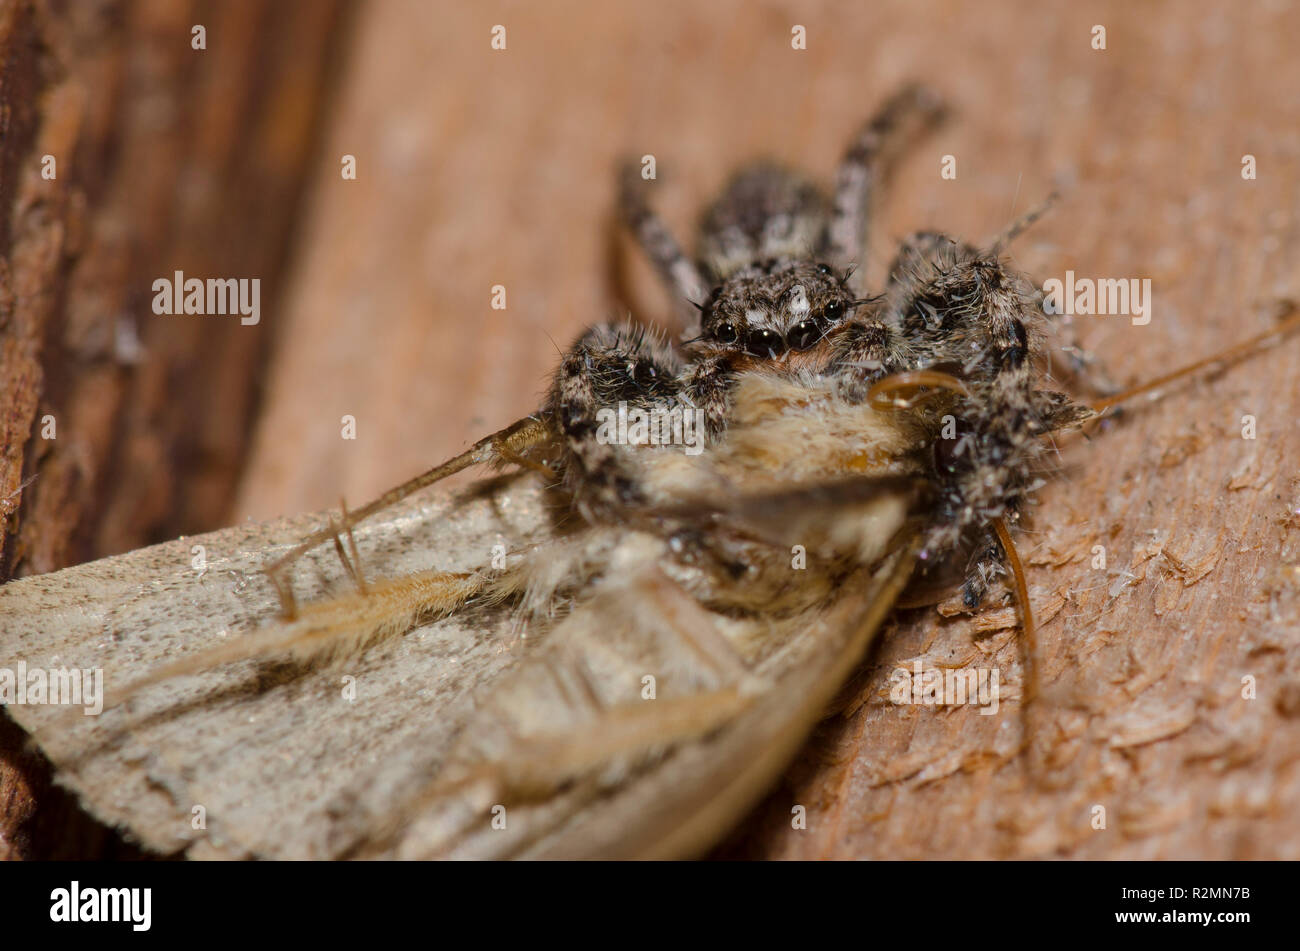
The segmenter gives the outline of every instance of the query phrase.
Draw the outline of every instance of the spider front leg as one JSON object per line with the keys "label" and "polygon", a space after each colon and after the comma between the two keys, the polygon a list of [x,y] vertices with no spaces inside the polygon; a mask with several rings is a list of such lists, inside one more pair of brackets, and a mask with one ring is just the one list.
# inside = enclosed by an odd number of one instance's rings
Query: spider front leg
{"label": "spider front leg", "polygon": [[881,181],[888,163],[904,144],[920,133],[936,126],[946,114],[945,106],[936,93],[922,86],[909,86],[887,101],[881,110],[863,126],[845,153],[836,177],[831,218],[828,223],[824,248],[826,256],[838,266],[855,266],[861,262],[866,250],[866,238],[873,194]]}
{"label": "spider front leg", "polygon": [[1033,374],[1029,359],[1038,346],[1045,318],[1037,302],[1038,292],[1022,275],[1006,266],[993,252],[985,252],[935,232],[921,232],[907,238],[896,257],[886,290],[885,319],[922,353],[929,364],[951,364],[961,367],[959,376],[975,381],[1014,380],[1015,387],[1027,387]]}
{"label": "spider front leg", "polygon": [[581,512],[590,517],[646,501],[629,451],[639,447],[619,445],[617,420],[635,409],[645,412],[670,411],[679,406],[681,361],[664,341],[644,329],[627,324],[602,324],[589,329],[564,355],[545,404],[543,416],[565,441],[564,481]]}
{"label": "spider front leg", "polygon": [[656,269],[674,299],[686,326],[684,337],[693,337],[699,333],[699,307],[707,296],[704,282],[694,261],[685,253],[664,222],[649,206],[642,193],[644,185],[637,163],[627,162],[620,173],[619,206],[622,219]]}
{"label": "spider front leg", "polygon": [[691,363],[681,374],[681,392],[691,405],[702,412],[705,431],[709,440],[716,440],[725,432],[731,409],[731,393],[735,378],[735,372],[729,359],[724,356],[716,355],[701,358]]}
{"label": "spider front leg", "polygon": [[997,550],[986,527],[1022,509],[1032,489],[1036,468],[1044,451],[1043,436],[1089,417],[1090,411],[1061,394],[1038,389],[1035,359],[1041,356],[1043,315],[1037,291],[1025,277],[1003,263],[993,250],[983,251],[930,231],[911,236],[898,252],[886,291],[883,322],[896,330],[913,350],[916,369],[940,369],[959,378],[967,391],[951,412],[952,435],[936,438],[933,450],[939,515],[927,541],[932,555],[942,555],[973,544],[976,554],[968,564],[966,600],[981,599],[996,571]]}
{"label": "spider front leg", "polygon": [[831,371],[839,379],[841,395],[850,402],[860,403],[866,400],[870,386],[884,377],[910,369],[914,356],[901,334],[892,326],[872,315],[855,318],[846,324],[834,338]]}

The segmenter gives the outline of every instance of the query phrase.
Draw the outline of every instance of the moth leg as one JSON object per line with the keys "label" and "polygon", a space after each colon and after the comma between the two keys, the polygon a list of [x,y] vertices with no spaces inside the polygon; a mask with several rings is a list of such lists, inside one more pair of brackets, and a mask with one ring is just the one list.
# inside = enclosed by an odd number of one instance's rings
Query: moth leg
{"label": "moth leg", "polygon": [[733,686],[745,686],[750,684],[750,673],[743,658],[730,641],[719,632],[713,617],[678,583],[669,578],[661,569],[656,567],[646,571],[642,578],[628,586],[624,609],[630,617],[658,617],[663,623],[661,631],[713,674],[719,684]]}
{"label": "moth leg", "polygon": [[[340,847],[341,858],[389,857],[411,830],[411,823],[443,803],[450,809],[462,812],[460,827],[448,830],[432,857],[453,856],[458,845],[474,833],[482,818],[475,809],[466,814],[464,801],[452,803],[460,797],[502,804],[510,808],[544,799],[561,788],[583,790],[590,799],[600,794],[602,784],[592,771],[613,758],[643,753],[705,735],[742,713],[755,700],[732,687],[687,696],[622,704],[608,709],[576,730],[546,731],[519,737],[499,757],[457,767],[453,776],[441,776],[386,808],[363,833]],[[570,817],[562,812],[545,816],[529,830],[531,841]]]}
{"label": "moth leg", "polygon": [[[686,323],[685,338],[699,334],[699,306],[707,296],[704,282],[695,263],[688,257],[661,218],[650,208],[643,195],[644,185],[637,162],[629,161],[624,164],[619,177],[619,207],[622,220],[659,273],[662,280],[678,304]],[[682,302],[693,304],[694,308],[680,308]]]}
{"label": "moth leg", "polygon": [[[362,594],[367,593],[368,589],[351,525],[339,530],[331,516],[329,527],[333,530],[333,546],[342,566]],[[346,500],[340,499],[340,507],[343,521],[346,523],[348,515]],[[344,549],[343,540],[340,533],[347,538],[348,550]]]}
{"label": "moth leg", "polygon": [[866,238],[873,192],[883,177],[885,166],[908,140],[938,124],[946,112],[943,102],[933,91],[914,84],[905,88],[888,100],[878,113],[861,128],[844,155],[836,177],[831,218],[827,227],[824,246],[828,257],[839,266],[860,264],[866,250]]}
{"label": "moth leg", "polygon": [[[618,699],[618,692],[608,695],[605,704],[585,704],[581,723],[557,731],[545,724],[518,737],[507,755],[499,757],[495,773],[503,794],[543,795],[616,756],[634,756],[711,731],[741,710],[762,687],[762,681],[751,674],[748,663],[718,628],[716,617],[699,604],[689,592],[655,565],[622,582],[611,584],[552,633],[557,653],[571,670],[576,664],[582,639],[592,637],[611,640],[602,630],[612,622],[626,631],[639,630],[664,649],[658,661],[664,670],[683,668],[693,671],[696,682],[680,694],[654,699]],[[660,680],[673,681],[673,675],[661,673]],[[631,639],[643,644],[645,637]]]}
{"label": "moth leg", "polygon": [[389,490],[371,502],[354,511],[344,511],[341,519],[311,534],[265,569],[280,598],[284,617],[289,620],[297,617],[299,609],[286,575],[287,569],[308,551],[323,543],[333,540],[342,558],[339,532],[351,534],[352,527],[374,514],[400,501],[415,492],[474,465],[528,464],[535,452],[553,443],[555,436],[548,424],[537,417],[527,417],[481,440],[465,452],[420,475]]}

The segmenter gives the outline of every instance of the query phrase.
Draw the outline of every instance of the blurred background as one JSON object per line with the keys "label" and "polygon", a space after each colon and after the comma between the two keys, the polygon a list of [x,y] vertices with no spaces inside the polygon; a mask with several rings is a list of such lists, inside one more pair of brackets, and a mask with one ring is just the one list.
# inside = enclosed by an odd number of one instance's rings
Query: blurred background
{"label": "blurred background", "polygon": [[[0,536],[0,577],[38,573],[192,532],[367,499],[536,408],[558,354],[587,324],[633,311],[648,321],[670,314],[671,303],[614,222],[614,166],[623,155],[657,156],[653,202],[685,240],[699,210],[738,162],[766,153],[829,179],[850,134],[900,84],[920,79],[952,100],[955,119],[903,160],[878,206],[866,270],[878,287],[899,237],[926,227],[981,241],[1057,187],[1063,200],[1012,252],[1032,275],[1151,278],[1155,297],[1152,323],[1084,319],[1078,333],[1121,383],[1146,378],[1268,326],[1261,302],[1300,295],[1300,57],[1300,8],[1287,0],[1064,4],[1025,2],[472,3],[404,0],[0,0]],[[1260,553],[1214,580],[1225,600],[1241,594],[1279,543],[1292,552],[1286,502],[1299,488],[1282,476],[1274,486],[1283,513],[1249,536],[1259,498],[1226,490],[1243,464],[1259,475],[1300,471],[1293,430],[1300,403],[1292,352],[1270,354],[1217,390],[1192,389],[1107,437],[1104,459],[1043,496],[1044,551],[1066,552],[1099,535],[1128,551],[1158,508],[1163,532],[1199,552],[1205,525],[1235,525],[1234,549]],[[153,282],[180,269],[188,277],[260,278],[261,320],[153,314]],[[1244,412],[1259,413],[1266,463],[1203,450]],[[1237,643],[1246,623],[1204,601],[1188,623]],[[1152,593],[1107,616],[1104,629],[1154,631]],[[820,790],[852,774],[853,739],[837,733],[822,751],[846,773],[801,780]],[[0,794],[12,788],[9,818],[30,811],[31,794],[0,765]],[[1269,829],[1231,840],[1266,855],[1279,841]],[[929,848],[977,855],[987,842],[974,834]],[[1039,558],[1044,585],[1062,579],[1071,559]],[[1201,826],[1193,822],[1187,837],[1161,840],[1161,855],[1196,846]],[[898,643],[931,643],[934,624],[916,619]],[[890,847],[874,828],[849,826],[846,841]],[[957,800],[970,810],[988,792],[977,775]],[[956,179],[939,176],[946,155],[956,158]],[[1098,630],[1085,599],[1071,610]],[[340,438],[344,416],[355,419],[356,439]],[[492,309],[493,286],[505,287],[506,308]],[[918,792],[916,815],[937,807]],[[900,757],[914,738],[895,734]],[[1258,175],[1241,176],[1248,153]]]}

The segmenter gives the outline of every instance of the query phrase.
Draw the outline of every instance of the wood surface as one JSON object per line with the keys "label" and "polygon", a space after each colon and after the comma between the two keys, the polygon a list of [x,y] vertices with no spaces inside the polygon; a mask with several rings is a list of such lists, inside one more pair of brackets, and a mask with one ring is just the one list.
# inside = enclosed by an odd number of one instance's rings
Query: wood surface
{"label": "wood surface", "polygon": [[[108,1],[0,2],[0,270],[0,578],[48,571],[225,522],[243,462],[275,322],[241,325],[237,317],[159,316],[152,312],[153,281],[180,270],[193,277],[256,277],[262,281],[264,314],[279,300],[290,227],[339,35],[341,5],[333,0]],[[22,732],[0,717],[0,854],[51,853],[91,854],[103,838],[51,808],[39,813],[40,830],[22,829],[36,799],[51,799],[48,774],[24,754]],[[206,27],[206,49],[192,48],[192,26]],[[53,157],[53,178],[42,177],[45,155]]]}
{"label": "wood surface", "polygon": [[[348,52],[299,222],[289,285],[264,316],[278,343],[264,374],[254,440],[227,523],[363,501],[535,408],[557,354],[585,325],[632,310],[646,321],[670,314],[671,302],[614,224],[614,168],[620,156],[656,155],[655,204],[681,235],[737,163],[766,153],[828,178],[849,135],[885,96],[909,79],[926,81],[953,102],[954,121],[904,159],[879,203],[866,273],[877,288],[899,237],[925,227],[980,241],[1056,188],[1063,199],[1011,252],[1015,263],[1037,277],[1150,278],[1155,296],[1151,322],[1076,317],[1077,334],[1120,383],[1141,381],[1269,327],[1278,298],[1300,298],[1300,11],[1289,3],[883,3],[435,4],[390,1],[360,4],[346,37]],[[1300,397],[1294,340],[1219,375],[1191,382],[1066,446],[1021,542],[1040,629],[1045,769],[1028,773],[1015,712],[1020,675],[1012,611],[945,620],[932,609],[904,611],[783,783],[718,852],[727,857],[845,858],[1116,857],[1300,858]],[[997,667],[1004,677],[1004,713],[890,704],[889,672],[914,660]],[[340,178],[342,154],[357,156],[358,180]],[[227,409],[214,398],[195,420],[221,419]],[[807,807],[807,830],[791,829],[791,806]],[[507,49],[489,48],[494,24],[507,27]],[[489,307],[494,284],[507,287],[506,310]],[[957,179],[940,178],[942,156],[956,156]],[[355,416],[358,439],[340,438],[342,416]],[[793,25],[807,28],[807,50],[791,49]],[[1257,179],[1242,179],[1243,155],[1256,156]],[[1106,27],[1106,50],[1093,49],[1094,25]],[[1245,415],[1255,417],[1256,439],[1241,438]],[[1094,546],[1105,546],[1108,567],[1093,568]],[[1242,699],[1243,677],[1254,677],[1255,699]]]}

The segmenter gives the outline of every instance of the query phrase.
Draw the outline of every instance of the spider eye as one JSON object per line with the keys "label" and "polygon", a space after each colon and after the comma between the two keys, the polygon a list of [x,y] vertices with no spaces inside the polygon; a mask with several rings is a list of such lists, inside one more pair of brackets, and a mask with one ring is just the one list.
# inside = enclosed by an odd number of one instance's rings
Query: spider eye
{"label": "spider eye", "polygon": [[828,264],[822,263],[817,265],[817,269],[820,274],[829,276],[833,273],[832,268]]}
{"label": "spider eye", "polygon": [[729,322],[724,322],[718,326],[714,332],[716,339],[725,344],[735,343],[737,337],[737,333],[733,324]]}
{"label": "spider eye", "polygon": [[821,337],[821,330],[814,320],[804,320],[795,325],[788,331],[786,340],[788,345],[791,349],[800,351],[808,349],[814,345]]}
{"label": "spider eye", "polygon": [[774,357],[785,348],[781,336],[769,329],[757,329],[750,332],[746,339],[746,350],[752,355],[762,357]]}
{"label": "spider eye", "polygon": [[845,306],[843,302],[838,300],[834,300],[825,305],[823,312],[824,317],[830,320],[835,321],[840,319],[844,316]]}

